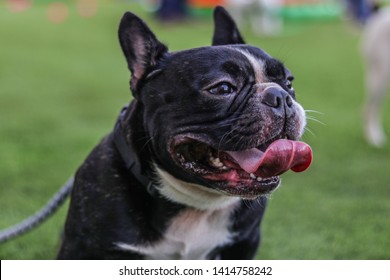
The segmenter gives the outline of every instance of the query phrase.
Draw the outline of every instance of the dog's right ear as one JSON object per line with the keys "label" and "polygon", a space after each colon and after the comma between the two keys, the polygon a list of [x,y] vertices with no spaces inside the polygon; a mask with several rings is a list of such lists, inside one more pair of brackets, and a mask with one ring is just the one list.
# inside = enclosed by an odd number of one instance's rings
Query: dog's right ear
{"label": "dog's right ear", "polygon": [[122,18],[119,28],[119,36],[120,44],[127,61],[128,67],[132,74],[130,86],[134,95],[136,95],[138,82],[147,74],[149,69],[156,65],[159,60],[169,51],[165,45],[158,41],[156,37],[146,24],[139,17],[127,11]]}

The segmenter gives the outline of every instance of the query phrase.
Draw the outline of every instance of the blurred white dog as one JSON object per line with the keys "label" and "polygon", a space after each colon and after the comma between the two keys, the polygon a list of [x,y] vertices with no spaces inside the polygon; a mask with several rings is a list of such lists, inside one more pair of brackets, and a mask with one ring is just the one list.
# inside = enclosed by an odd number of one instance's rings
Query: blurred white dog
{"label": "blurred white dog", "polygon": [[364,30],[362,39],[363,55],[366,69],[366,99],[364,105],[364,128],[367,141],[371,144],[378,147],[383,146],[386,142],[386,136],[383,129],[381,114],[383,108],[384,98],[389,86],[390,74],[390,6],[380,10],[370,18]]}
{"label": "blurred white dog", "polygon": [[243,25],[249,23],[253,32],[258,35],[274,35],[280,33],[283,27],[283,22],[282,18],[278,14],[281,7],[283,3],[283,0],[225,0],[227,7],[237,21],[239,25]]}

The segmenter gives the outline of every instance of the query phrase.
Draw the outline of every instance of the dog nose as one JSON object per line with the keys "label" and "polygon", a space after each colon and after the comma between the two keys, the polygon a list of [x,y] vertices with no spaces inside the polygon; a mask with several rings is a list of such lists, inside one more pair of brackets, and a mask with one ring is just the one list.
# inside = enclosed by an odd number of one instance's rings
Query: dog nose
{"label": "dog nose", "polygon": [[292,98],[291,97],[286,91],[281,88],[274,87],[270,87],[266,89],[265,89],[263,93],[263,98],[261,102],[266,105],[273,108],[282,110],[290,108],[293,104]]}

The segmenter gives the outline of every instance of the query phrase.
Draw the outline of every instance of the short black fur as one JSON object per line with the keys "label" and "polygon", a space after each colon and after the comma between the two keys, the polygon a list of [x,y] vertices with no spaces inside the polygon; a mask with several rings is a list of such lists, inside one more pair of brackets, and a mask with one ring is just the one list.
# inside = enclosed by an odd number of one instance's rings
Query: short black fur
{"label": "short black fur", "polygon": [[[125,250],[117,244],[127,244],[139,248],[147,248],[164,241],[166,232],[176,218],[187,211],[197,213],[213,213],[227,210],[229,221],[226,226],[231,236],[225,243],[217,244],[202,256],[211,259],[250,259],[254,257],[260,241],[260,225],[265,209],[268,186],[255,185],[248,187],[244,184],[229,189],[226,182],[209,180],[193,172],[187,172],[178,162],[175,152],[178,146],[184,150],[192,145],[201,147],[209,145],[208,149],[233,150],[243,149],[261,144],[260,140],[274,135],[264,135],[263,129],[268,123],[268,119],[272,119],[275,130],[266,133],[277,133],[278,122],[283,122],[282,130],[288,120],[283,119],[275,109],[271,109],[261,103],[261,96],[256,91],[256,71],[244,53],[248,53],[267,64],[266,76],[269,82],[275,82],[285,89],[286,68],[260,49],[246,45],[232,18],[221,6],[214,11],[215,27],[212,46],[171,53],[155,36],[145,23],[135,15],[129,12],[124,15],[119,28],[119,38],[131,75],[131,88],[134,98],[121,120],[120,129],[142,176],[146,176],[153,184],[154,192],[138,181],[136,175],[129,172],[120,150],[116,146],[113,132],[104,138],[90,154],[77,172],[65,227],[64,239],[58,255],[58,259],[142,259],[155,257],[138,250]],[[184,188],[195,188],[189,192],[199,192],[196,186],[201,185],[203,190],[235,202],[215,209],[200,209],[164,195],[158,170],[162,170],[181,182],[185,182]],[[232,85],[234,93],[225,95],[215,95],[212,90],[222,82]],[[285,131],[295,136],[295,131]],[[191,141],[199,141],[203,144],[195,144]],[[232,196],[238,196],[238,200],[232,200]],[[264,110],[264,114],[254,113]]]}

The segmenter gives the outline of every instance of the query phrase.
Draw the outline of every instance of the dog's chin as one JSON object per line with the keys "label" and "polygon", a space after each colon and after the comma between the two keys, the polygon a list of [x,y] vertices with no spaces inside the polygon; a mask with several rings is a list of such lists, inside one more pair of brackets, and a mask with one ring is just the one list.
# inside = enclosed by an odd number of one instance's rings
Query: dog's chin
{"label": "dog's chin", "polygon": [[[174,137],[174,139],[170,144],[169,150],[171,157],[179,168],[184,170],[188,177],[196,181],[195,183],[206,186],[225,195],[232,196],[236,196],[247,199],[254,199],[260,196],[269,194],[275,190],[280,184],[280,178],[278,175],[272,176],[263,176],[258,172],[248,172],[242,169],[239,165],[228,152],[216,149],[212,145],[204,142],[208,140],[199,140],[192,137],[184,136]],[[275,140],[282,138],[282,135],[268,141],[257,148],[264,152],[268,146]]]}

